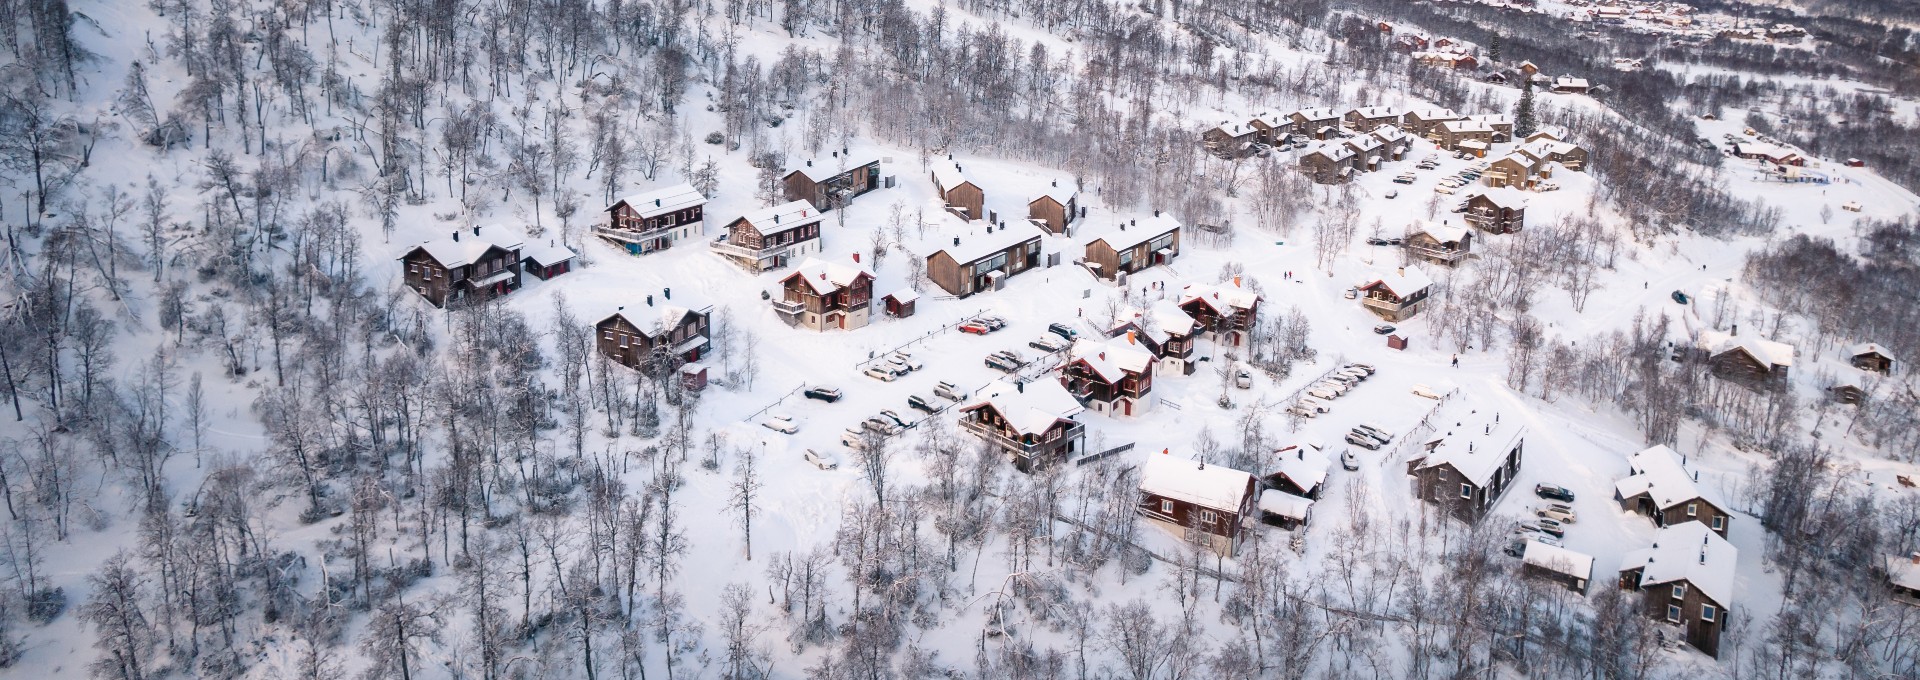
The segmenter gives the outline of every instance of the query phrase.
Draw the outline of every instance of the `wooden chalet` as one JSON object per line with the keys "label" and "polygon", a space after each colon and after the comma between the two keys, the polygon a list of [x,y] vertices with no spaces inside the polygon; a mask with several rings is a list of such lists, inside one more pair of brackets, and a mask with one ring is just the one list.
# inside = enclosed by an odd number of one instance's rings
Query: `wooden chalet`
{"label": "wooden chalet", "polygon": [[[923,246],[922,250],[933,248],[926,256],[926,275],[936,286],[957,297],[966,297],[978,292],[999,290],[1009,278],[1040,266],[1043,232],[1032,224],[1020,223],[998,227],[981,220],[975,220],[933,238],[939,246]],[[942,238],[951,238],[951,243],[941,242]]]}
{"label": "wooden chalet", "polygon": [[1262,112],[1249,120],[1247,124],[1254,129],[1256,140],[1262,143],[1270,145],[1277,145],[1287,140],[1296,130],[1290,116],[1285,114]]}
{"label": "wooden chalet", "polygon": [[735,262],[754,274],[786,267],[795,259],[820,253],[822,248],[821,230],[824,214],[807,201],[799,200],[747,213],[727,224],[726,234],[709,244],[712,251]]}
{"label": "wooden chalet", "polygon": [[607,208],[608,222],[592,227],[593,233],[636,255],[667,249],[682,241],[705,234],[704,209],[707,199],[689,184],[682,183],[622,198]]}
{"label": "wooden chalet", "polygon": [[661,304],[655,305],[654,295],[647,295],[645,307],[621,307],[595,325],[596,346],[600,354],[621,365],[653,375],[699,362],[707,355],[710,344],[711,305],[690,306],[673,304],[666,296],[672,294],[669,289],[662,292]]}
{"label": "wooden chalet", "polygon": [[1806,159],[1801,154],[1781,146],[1763,142],[1744,141],[1732,144],[1732,154],[1739,158],[1751,160],[1762,160],[1775,165],[1801,167],[1806,165]]}
{"label": "wooden chalet", "polygon": [[1892,597],[1895,601],[1911,605],[1920,605],[1920,552],[1914,552],[1906,557],[1890,555],[1884,557],[1882,570]]}
{"label": "wooden chalet", "polygon": [[1615,499],[1622,508],[1651,518],[1658,527],[1693,521],[1702,522],[1722,538],[1727,537],[1732,517],[1726,510],[1727,504],[1708,488],[1700,486],[1694,476],[1688,473],[1679,454],[1662,444],[1628,455],[1629,475],[1615,484]]}
{"label": "wooden chalet", "polygon": [[1396,125],[1384,125],[1372,129],[1369,134],[1383,144],[1385,148],[1385,155],[1389,160],[1396,161],[1402,160],[1410,149],[1412,137]]}
{"label": "wooden chalet", "polygon": [[1379,170],[1387,152],[1385,143],[1370,134],[1363,134],[1347,138],[1340,143],[1355,153],[1354,166],[1365,172],[1374,172]]}
{"label": "wooden chalet", "polygon": [[807,160],[800,166],[790,171],[783,179],[785,197],[790,201],[808,203],[823,211],[846,205],[854,198],[880,187],[880,160],[870,158],[857,158],[843,151],[833,152],[830,159]]}
{"label": "wooden chalet", "polygon": [[1348,111],[1343,116],[1343,122],[1346,127],[1356,132],[1367,133],[1382,126],[1400,126],[1402,113],[1397,107],[1383,106],[1356,107]]}
{"label": "wooden chalet", "polygon": [[937,193],[945,203],[948,211],[966,220],[985,220],[989,218],[984,212],[984,191],[976,184],[965,178],[960,164],[949,162],[936,162],[930,174]]}
{"label": "wooden chalet", "polygon": [[1446,266],[1455,266],[1472,255],[1473,232],[1466,227],[1453,225],[1444,221],[1441,225],[1426,224],[1413,230],[1405,240],[1405,248],[1414,256],[1427,261]]}
{"label": "wooden chalet", "polygon": [[1863,384],[1865,382],[1855,377],[1842,377],[1833,385],[1827,389],[1829,396],[1837,403],[1849,405],[1858,405],[1867,401],[1869,394]]}
{"label": "wooden chalet", "polygon": [[1441,123],[1462,119],[1461,115],[1449,109],[1422,109],[1409,111],[1402,116],[1401,128],[1412,135],[1423,138],[1430,138],[1433,129]]}
{"label": "wooden chalet", "polygon": [[1481,178],[1486,186],[1498,188],[1510,187],[1515,188],[1528,188],[1532,186],[1537,163],[1534,158],[1517,152],[1508,154],[1491,162]]}
{"label": "wooden chalet", "polygon": [[1218,284],[1190,284],[1184,287],[1180,299],[1180,308],[1199,324],[1203,332],[1210,334],[1217,343],[1238,347],[1248,340],[1258,321],[1259,305],[1262,300],[1260,295],[1241,288],[1237,276],[1232,285]]}
{"label": "wooden chalet", "polygon": [[1256,483],[1254,477],[1247,472],[1177,457],[1165,451],[1158,454],[1149,454],[1141,467],[1139,488],[1142,499],[1137,511],[1151,522],[1183,536],[1192,531],[1203,537],[1216,553],[1229,557],[1235,556],[1247,529],[1246,523],[1255,518]]}
{"label": "wooden chalet", "polygon": [[1514,124],[1512,116],[1507,114],[1480,114],[1467,116],[1466,120],[1482,123],[1487,125],[1492,130],[1491,143],[1509,143],[1513,141]]}
{"label": "wooden chalet", "polygon": [[1527,143],[1515,149],[1515,153],[1522,154],[1534,159],[1535,172],[1540,172],[1542,166],[1548,163],[1557,163],[1572,171],[1584,171],[1589,159],[1589,153],[1585,148],[1572,143],[1550,139],[1542,139],[1537,132]]}
{"label": "wooden chalet", "polygon": [[1720,638],[1725,628],[1735,581],[1737,550],[1732,544],[1700,522],[1685,522],[1660,528],[1649,547],[1629,552],[1622,560],[1618,581],[1621,589],[1641,593],[1643,610],[1646,615],[1683,628],[1686,643],[1712,656],[1718,656]]}
{"label": "wooden chalet", "polygon": [[459,230],[452,231],[448,238],[436,239],[410,248],[398,258],[405,270],[404,283],[438,308],[458,300],[484,300],[506,295],[521,288],[521,275],[523,238],[512,230],[496,226],[475,226],[465,235]]}
{"label": "wooden chalet", "polygon": [[809,258],[794,272],[781,280],[782,293],[771,302],[776,311],[788,324],[820,331],[831,329],[853,330],[866,326],[870,319],[874,275],[858,266],[817,260]]}
{"label": "wooden chalet", "polygon": [[1589,555],[1527,539],[1522,557],[1523,574],[1562,585],[1575,592],[1583,595],[1587,593],[1591,583],[1595,558]]}
{"label": "wooden chalet", "polygon": [[1072,419],[1085,409],[1058,382],[1047,380],[1028,382],[1001,380],[987,385],[968,403],[959,408],[959,423],[962,429],[981,438],[1010,457],[1019,469],[1027,471],[1070,460],[1084,451],[1085,425]]}
{"label": "wooden chalet", "polygon": [[1200,328],[1197,322],[1172,300],[1161,299],[1148,305],[1145,309],[1133,308],[1123,310],[1107,334],[1114,338],[1125,337],[1129,344],[1137,344],[1155,357],[1154,372],[1158,375],[1191,375],[1196,367],[1193,357],[1195,340]]}
{"label": "wooden chalet", "polygon": [[1300,109],[1287,115],[1294,132],[1310,136],[1317,140],[1325,140],[1338,135],[1342,122],[1342,114],[1330,107]]}
{"label": "wooden chalet", "polygon": [[1525,197],[1516,190],[1509,188],[1499,188],[1479,192],[1467,199],[1463,218],[1470,226],[1492,234],[1506,234],[1521,231],[1525,225],[1525,212],[1527,204]]}
{"label": "wooden chalet", "polygon": [[1468,402],[1451,406],[1435,416],[1433,437],[1424,443],[1424,453],[1408,463],[1409,473],[1415,477],[1416,491],[1419,498],[1434,504],[1463,521],[1474,523],[1491,513],[1493,506],[1516,479],[1523,461],[1525,429],[1514,417],[1502,420],[1500,412]]}
{"label": "wooden chalet", "polygon": [[1416,51],[1412,55],[1414,59],[1423,65],[1461,70],[1473,70],[1478,68],[1480,63],[1477,57],[1469,53],[1456,49]]}
{"label": "wooden chalet", "polygon": [[1261,481],[1266,486],[1291,495],[1318,500],[1332,465],[1331,457],[1320,443],[1307,442],[1286,445],[1274,450],[1266,463]]}
{"label": "wooden chalet", "polygon": [[548,280],[571,271],[576,255],[572,250],[550,239],[547,244],[528,247],[523,250],[523,272],[534,276],[542,280]]}
{"label": "wooden chalet", "polygon": [[1144,220],[1129,220],[1117,229],[1087,243],[1084,262],[1099,278],[1116,279],[1122,274],[1131,274],[1152,266],[1171,263],[1180,252],[1181,224],[1169,214],[1156,210],[1151,218]]}
{"label": "wooden chalet", "polygon": [[1122,341],[1081,339],[1076,341],[1069,350],[1069,359],[1061,370],[1061,382],[1068,391],[1084,405],[1100,413],[1117,416],[1129,416],[1144,412],[1150,406],[1154,357],[1142,348]]}
{"label": "wooden chalet", "polygon": [[1251,144],[1255,141],[1258,131],[1248,124],[1224,121],[1222,123],[1203,132],[1201,138],[1206,148],[1217,155],[1228,158],[1242,157],[1248,153]]}
{"label": "wooden chalet", "polygon": [[888,316],[899,318],[912,317],[915,313],[915,308],[919,293],[911,289],[902,289],[888,294],[882,297],[885,312]]}
{"label": "wooden chalet", "polygon": [[1875,343],[1864,343],[1850,347],[1847,351],[1850,365],[1859,369],[1887,375],[1892,372],[1895,361],[1890,351]]}
{"label": "wooden chalet", "polygon": [[1712,331],[1701,333],[1698,347],[1713,376],[1755,390],[1785,388],[1795,352],[1792,346],[1759,338]]}
{"label": "wooden chalet", "polygon": [[1029,221],[1052,234],[1059,235],[1071,235],[1071,223],[1083,216],[1084,209],[1078,204],[1078,191],[1071,187],[1061,187],[1058,181],[1054,180],[1045,190],[1028,201]]}
{"label": "wooden chalet", "polygon": [[[1483,154],[1493,140],[1493,127],[1485,122],[1462,119],[1442,122],[1431,129],[1428,138],[1444,150],[1455,151],[1467,149]],[[1463,145],[1467,142],[1478,142],[1474,145]]]}
{"label": "wooden chalet", "polygon": [[1433,282],[1424,272],[1417,268],[1399,268],[1393,273],[1362,282],[1356,288],[1361,305],[1387,321],[1400,322],[1416,316],[1428,298]]}
{"label": "wooden chalet", "polygon": [[1534,75],[1540,73],[1540,68],[1529,60],[1521,62],[1516,69],[1523,75],[1530,78]]}
{"label": "wooden chalet", "polygon": [[1326,144],[1318,147],[1300,156],[1299,169],[1315,184],[1335,184],[1344,183],[1352,179],[1360,163],[1360,158],[1352,149],[1344,144]]}
{"label": "wooden chalet", "polygon": [[1554,79],[1550,87],[1551,92],[1562,94],[1586,94],[1590,91],[1591,87],[1587,79],[1564,75]]}

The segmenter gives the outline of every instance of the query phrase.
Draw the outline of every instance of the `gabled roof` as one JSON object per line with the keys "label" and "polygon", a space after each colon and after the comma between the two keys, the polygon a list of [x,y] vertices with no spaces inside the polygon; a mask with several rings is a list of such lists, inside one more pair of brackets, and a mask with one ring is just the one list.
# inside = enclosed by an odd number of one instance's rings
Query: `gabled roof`
{"label": "gabled roof", "polygon": [[1896,360],[1890,351],[1876,343],[1869,342],[1850,346],[1847,351],[1847,356],[1850,358],[1868,354],[1874,354],[1889,360],[1889,361]]}
{"label": "gabled roof", "polygon": [[[803,162],[789,171],[789,175],[798,173],[816,183],[823,182],[841,174],[869,165],[879,163],[879,158],[865,156],[857,157],[850,154],[841,154],[839,158],[814,159]],[[845,165],[842,170],[842,161]]]}
{"label": "gabled roof", "polygon": [[1240,510],[1252,487],[1252,475],[1246,472],[1216,465],[1209,465],[1163,453],[1149,455],[1141,467],[1140,490],[1145,493],[1172,499],[1215,510],[1234,513]]}
{"label": "gabled roof", "polygon": [[610,211],[625,203],[642,218],[648,218],[707,203],[706,197],[702,195],[688,183],[680,183],[621,198],[606,209]]}
{"label": "gabled roof", "polygon": [[1366,289],[1378,286],[1383,287],[1396,296],[1403,298],[1432,286],[1433,280],[1419,267],[1406,267],[1363,281],[1357,288]]}
{"label": "gabled roof", "polygon": [[1266,489],[1261,492],[1258,503],[1259,509],[1263,512],[1298,520],[1304,520],[1315,501],[1310,499],[1286,493],[1276,489]]}
{"label": "gabled roof", "polygon": [[1629,552],[1622,561],[1620,571],[1643,569],[1640,582],[1642,588],[1685,581],[1722,607],[1730,605],[1734,588],[1737,549],[1701,522],[1690,521],[1659,528],[1650,547]]}
{"label": "gabled roof", "polygon": [[1330,456],[1318,445],[1308,443],[1304,444],[1292,444],[1273,451],[1273,461],[1267,473],[1269,477],[1276,474],[1283,475],[1305,491],[1310,492],[1324,482],[1331,467]]}
{"label": "gabled roof", "polygon": [[1431,223],[1427,223],[1415,230],[1414,234],[1425,234],[1431,237],[1436,241],[1441,243],[1458,242],[1464,241],[1471,232],[1467,227],[1448,224],[1435,225]]}
{"label": "gabled roof", "polygon": [[1579,146],[1571,143],[1552,139],[1543,138],[1532,140],[1514,151],[1536,158],[1553,158],[1570,154],[1580,150]]}
{"label": "gabled roof", "polygon": [[1463,133],[1492,132],[1493,128],[1489,123],[1481,121],[1461,119],[1441,122],[1442,129],[1455,134]]}
{"label": "gabled roof", "polygon": [[1375,151],[1382,147],[1385,143],[1376,137],[1369,135],[1359,135],[1345,139],[1344,144],[1357,153],[1367,153]]}
{"label": "gabled roof", "polygon": [[1409,117],[1416,117],[1424,121],[1455,119],[1460,118],[1460,115],[1450,109],[1444,108],[1431,108],[1427,109],[1418,109],[1409,111],[1406,115]]}
{"label": "gabled roof", "polygon": [[1577,87],[1584,88],[1589,86],[1587,79],[1563,75],[1554,79],[1553,83],[1555,87]]}
{"label": "gabled roof", "polygon": [[970,220],[963,223],[959,218],[948,215],[939,223],[945,228],[933,231],[930,235],[918,241],[915,247],[915,253],[928,257],[944,252],[957,263],[962,265],[982,259],[1029,241],[1041,238],[1045,232],[1027,221],[1010,222],[1004,227],[996,227],[984,220]]}
{"label": "gabled roof", "polygon": [[1213,308],[1216,312],[1225,314],[1232,311],[1252,309],[1260,302],[1261,297],[1257,294],[1239,287],[1221,284],[1196,283],[1185,286],[1182,291],[1181,304],[1199,301]]}
{"label": "gabled roof", "polygon": [[934,163],[930,173],[942,191],[949,191],[963,184],[969,183],[958,164],[950,161],[940,161]]}
{"label": "gabled roof", "polygon": [[1042,434],[1060,420],[1070,419],[1085,409],[1057,380],[1038,380],[1020,385],[1004,380],[998,380],[984,387],[961,411],[970,411],[987,405],[1006,419],[1009,427],[1019,434]]}
{"label": "gabled roof", "polygon": [[1616,483],[1616,491],[1623,500],[1645,493],[1661,509],[1666,509],[1697,498],[1725,511],[1728,507],[1716,495],[1698,486],[1682,465],[1679,455],[1667,446],[1659,445],[1628,455],[1629,476]]}
{"label": "gabled roof", "polygon": [[623,319],[642,334],[650,338],[658,338],[681,325],[688,315],[708,313],[712,307],[696,303],[688,305],[663,304],[659,306],[623,307],[603,318],[600,323],[616,317]]}
{"label": "gabled roof", "polygon": [[798,276],[816,293],[825,295],[853,285],[861,276],[870,280],[874,278],[873,274],[860,267],[848,264],[807,258],[795,272],[782,279],[783,285]]}
{"label": "gabled roof", "polygon": [[823,221],[824,215],[807,200],[798,200],[746,213],[735,221],[744,221],[751,225],[764,236],[769,236]]}
{"label": "gabled roof", "polygon": [[1162,211],[1159,215],[1136,220],[1134,226],[1118,228],[1088,242],[1103,242],[1116,251],[1126,250],[1147,242],[1158,236],[1178,230],[1182,224],[1168,212]]}
{"label": "gabled roof", "polygon": [[1223,121],[1222,123],[1211,128],[1206,132],[1212,132],[1217,131],[1227,136],[1234,137],[1238,137],[1251,134],[1256,131],[1250,124],[1238,123],[1230,121]]}
{"label": "gabled roof", "polygon": [[1591,580],[1594,558],[1586,554],[1532,540],[1527,540],[1523,557],[1523,563],[1558,573],[1585,579]]}
{"label": "gabled roof", "polygon": [[892,298],[896,303],[905,304],[913,302],[917,300],[919,296],[918,292],[910,288],[903,288],[887,294],[883,298]]}
{"label": "gabled roof", "polygon": [[1072,186],[1063,186],[1056,180],[1031,197],[1028,204],[1038,201],[1043,198],[1049,198],[1064,207],[1077,198],[1077,189]]}
{"label": "gabled roof", "polygon": [[1920,558],[1895,556],[1890,555],[1884,557],[1885,567],[1889,582],[1896,586],[1912,590],[1920,590]]}
{"label": "gabled roof", "polygon": [[445,238],[431,240],[408,249],[403,253],[402,257],[416,250],[423,250],[436,262],[445,267],[454,268],[472,264],[485,255],[488,250],[494,247],[510,250],[521,248],[525,238],[515,230],[499,225],[484,225],[462,230]]}
{"label": "gabled roof", "polygon": [[1112,331],[1117,331],[1129,324],[1139,329],[1157,344],[1163,344],[1176,335],[1192,335],[1198,323],[1177,304],[1170,300],[1162,299],[1151,304],[1147,309],[1129,308],[1122,312]]}
{"label": "gabled roof", "polygon": [[1287,114],[1275,112],[1263,112],[1252,117],[1249,122],[1249,125],[1257,123],[1271,129],[1283,127],[1291,123]]}
{"label": "gabled roof", "polygon": [[1335,163],[1343,162],[1355,156],[1356,152],[1350,147],[1345,144],[1321,144],[1304,156],[1321,156]]}
{"label": "gabled roof", "polygon": [[1466,120],[1477,121],[1486,123],[1490,125],[1513,125],[1513,117],[1508,114],[1478,114],[1466,116]]}
{"label": "gabled roof", "polygon": [[1717,331],[1703,331],[1700,335],[1699,346],[1713,356],[1718,356],[1730,351],[1739,350],[1749,355],[1761,364],[1792,367],[1795,349],[1790,345],[1750,336],[1737,336]]}
{"label": "gabled roof", "polygon": [[1523,438],[1526,430],[1516,417],[1501,418],[1501,412],[1466,399],[1438,415],[1434,421],[1435,433],[1426,444],[1428,452],[1418,465],[1420,470],[1449,464],[1475,486],[1486,487],[1495,471],[1501,468],[1508,454]]}
{"label": "gabled roof", "polygon": [[1526,209],[1528,202],[1526,196],[1521,192],[1511,188],[1503,187],[1483,190],[1469,197],[1469,201],[1478,198],[1483,198],[1492,203],[1495,207],[1508,209],[1521,210]]}
{"label": "gabled roof", "polygon": [[1295,111],[1290,115],[1298,116],[1307,120],[1320,120],[1337,118],[1341,117],[1340,113],[1329,107],[1317,107],[1315,108],[1306,108]]}
{"label": "gabled roof", "polygon": [[1086,363],[1101,379],[1111,384],[1118,383],[1129,374],[1142,375],[1149,371],[1153,357],[1137,345],[1129,345],[1124,341],[1079,339],[1070,347],[1070,356],[1074,361]]}
{"label": "gabled roof", "polygon": [[530,260],[543,266],[550,266],[576,257],[575,252],[551,239],[547,243],[534,245],[523,249],[522,254],[523,259]]}
{"label": "gabled roof", "polygon": [[1369,106],[1365,107],[1358,107],[1351,110],[1347,113],[1370,119],[1389,117],[1398,118],[1401,114],[1400,110],[1396,107],[1386,106]]}
{"label": "gabled roof", "polygon": [[1397,126],[1388,124],[1380,126],[1371,131],[1370,134],[1381,141],[1390,143],[1404,140],[1408,138],[1409,134]]}

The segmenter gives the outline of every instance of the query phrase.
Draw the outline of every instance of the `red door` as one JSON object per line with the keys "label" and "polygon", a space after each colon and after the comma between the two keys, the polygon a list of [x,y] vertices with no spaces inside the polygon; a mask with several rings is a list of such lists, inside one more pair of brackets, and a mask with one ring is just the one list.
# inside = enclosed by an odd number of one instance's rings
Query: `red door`
{"label": "red door", "polygon": [[1124,415],[1131,416],[1132,414],[1132,401],[1123,399],[1122,402],[1123,411]]}

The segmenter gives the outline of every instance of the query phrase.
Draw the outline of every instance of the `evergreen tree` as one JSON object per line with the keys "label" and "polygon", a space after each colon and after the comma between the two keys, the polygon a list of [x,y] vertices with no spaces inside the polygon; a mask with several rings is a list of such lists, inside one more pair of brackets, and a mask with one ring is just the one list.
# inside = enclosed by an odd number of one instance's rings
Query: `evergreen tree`
{"label": "evergreen tree", "polygon": [[1521,96],[1514,113],[1514,133],[1516,138],[1524,138],[1534,133],[1537,127],[1534,110],[1534,97],[1532,80],[1523,81]]}
{"label": "evergreen tree", "polygon": [[1498,35],[1494,35],[1489,42],[1488,53],[1488,58],[1490,62],[1498,62],[1501,58],[1501,51],[1502,43],[1501,39]]}

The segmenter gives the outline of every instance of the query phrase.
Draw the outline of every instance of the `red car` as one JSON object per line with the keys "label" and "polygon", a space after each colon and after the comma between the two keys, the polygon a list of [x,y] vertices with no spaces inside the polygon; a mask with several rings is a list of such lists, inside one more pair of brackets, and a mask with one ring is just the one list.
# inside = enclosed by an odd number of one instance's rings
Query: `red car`
{"label": "red car", "polygon": [[958,330],[964,333],[968,333],[980,335],[988,334],[991,330],[985,325],[978,322],[967,322],[959,326]]}

